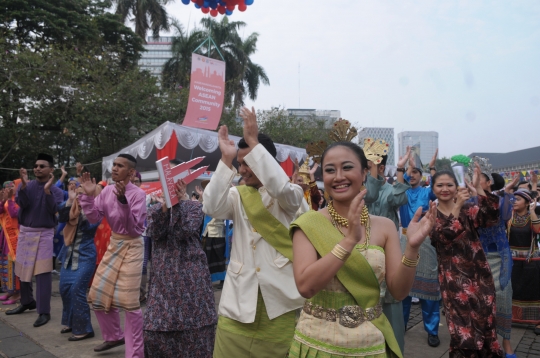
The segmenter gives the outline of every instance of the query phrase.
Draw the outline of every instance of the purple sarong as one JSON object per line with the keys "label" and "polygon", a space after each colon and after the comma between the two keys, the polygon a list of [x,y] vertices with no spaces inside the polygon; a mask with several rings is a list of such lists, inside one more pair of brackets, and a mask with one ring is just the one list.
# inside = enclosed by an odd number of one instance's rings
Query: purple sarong
{"label": "purple sarong", "polygon": [[48,273],[52,271],[53,244],[54,228],[34,228],[26,227],[21,225],[18,240],[17,253],[15,265],[15,274],[19,277],[21,282],[32,282],[32,276],[44,273]]}

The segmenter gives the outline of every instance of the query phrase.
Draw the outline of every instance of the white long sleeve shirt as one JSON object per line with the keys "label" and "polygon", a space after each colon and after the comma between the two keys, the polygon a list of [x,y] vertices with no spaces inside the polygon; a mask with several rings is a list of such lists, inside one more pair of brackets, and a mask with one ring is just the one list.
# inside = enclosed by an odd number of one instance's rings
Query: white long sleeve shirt
{"label": "white long sleeve shirt", "polygon": [[[296,287],[293,274],[292,263],[269,244],[254,230],[245,213],[238,190],[230,186],[236,174],[236,168],[231,169],[221,161],[204,192],[203,211],[215,219],[234,219],[234,238],[231,249],[231,256],[219,306],[219,314],[243,323],[252,323],[255,319],[258,291],[260,287],[269,318],[273,319],[283,314],[301,307],[305,300],[300,295]],[[276,161],[261,144],[257,144],[243,159],[263,185],[259,190],[263,203],[277,220],[288,228],[303,200],[303,193],[300,186],[290,183],[288,177]]]}

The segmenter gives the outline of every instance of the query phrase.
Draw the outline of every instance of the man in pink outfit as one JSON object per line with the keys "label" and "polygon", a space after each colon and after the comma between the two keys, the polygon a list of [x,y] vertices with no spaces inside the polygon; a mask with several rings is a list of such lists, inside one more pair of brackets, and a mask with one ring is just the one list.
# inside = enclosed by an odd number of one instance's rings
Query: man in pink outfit
{"label": "man in pink outfit", "polygon": [[[146,196],[144,191],[131,183],[130,179],[135,171],[136,159],[128,154],[121,154],[113,161],[112,178],[117,184],[107,186],[95,197],[96,184],[94,179],[90,179],[89,172],[83,175],[82,184],[85,194],[80,197],[81,207],[89,222],[95,223],[105,217],[111,227],[112,233],[110,244],[98,268],[89,293],[88,300],[92,305],[99,323],[105,342],[93,349],[98,353],[125,344],[126,348],[125,357],[131,357],[144,358],[143,318],[139,300],[139,291],[141,280],[144,249],[142,236],[146,214]],[[121,331],[119,309],[125,310],[125,333]]]}

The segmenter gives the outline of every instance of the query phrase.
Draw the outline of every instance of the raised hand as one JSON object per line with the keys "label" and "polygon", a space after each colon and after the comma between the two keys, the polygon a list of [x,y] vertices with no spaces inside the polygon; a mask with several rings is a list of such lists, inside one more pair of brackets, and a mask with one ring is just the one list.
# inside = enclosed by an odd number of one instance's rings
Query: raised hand
{"label": "raised hand", "polygon": [[536,199],[533,199],[529,205],[529,211],[531,212],[535,211],[537,204],[537,202],[538,198],[534,198]]}
{"label": "raised hand", "polygon": [[364,198],[367,193],[367,189],[364,189],[352,200],[347,217],[349,225],[348,230],[347,236],[352,239],[356,243],[360,243],[365,236],[365,231],[361,222],[361,216],[364,205],[365,205]]}
{"label": "raised hand", "polygon": [[310,171],[310,175],[314,175],[317,170],[319,166],[319,164],[315,162],[313,166],[310,170],[309,173]]}
{"label": "raised hand", "polygon": [[65,167],[63,164],[61,167],[62,176],[64,177],[67,176],[68,173],[67,172],[65,169]]}
{"label": "raised hand", "polygon": [[28,182],[28,176],[27,171],[25,168],[21,168],[19,171],[21,182],[21,189],[24,189],[26,186]]}
{"label": "raised hand", "polygon": [[197,194],[201,196],[202,194],[203,196],[204,190],[201,188],[203,187],[197,186],[196,185],[195,190],[197,193]]}
{"label": "raised hand", "polygon": [[85,194],[88,195],[93,196],[96,191],[96,187],[97,187],[96,183],[95,178],[90,178],[90,173],[87,172],[82,175],[81,180],[81,186],[83,189]]}
{"label": "raised hand", "polygon": [[240,111],[240,115],[244,121],[243,132],[243,136],[246,142],[250,148],[254,147],[259,143],[258,138],[258,126],[256,116],[256,112],[253,106],[251,110],[244,106]]}
{"label": "raised hand", "polygon": [[68,188],[68,200],[66,204],[68,206],[70,205],[76,200],[77,196],[76,188],[70,188],[72,187]]}
{"label": "raised hand", "polygon": [[116,182],[115,187],[114,193],[117,197],[117,198],[121,203],[126,204],[127,202],[127,200],[125,196],[126,185],[124,182],[118,181],[120,182]]}
{"label": "raised hand", "polygon": [[398,162],[397,165],[398,168],[404,168],[410,156],[410,146],[407,146],[407,148],[406,152],[404,156],[400,157]]}
{"label": "raised hand", "polygon": [[437,208],[436,203],[430,201],[430,207],[429,209],[421,220],[420,219],[422,212],[422,207],[418,208],[407,229],[407,237],[409,245],[413,248],[418,248],[429,234],[433,228],[435,224],[437,215]]}
{"label": "raised hand", "polygon": [[[466,186],[469,192],[470,197],[474,197],[479,195],[477,188],[475,188],[467,179],[466,182]],[[481,195],[484,195],[485,197],[485,191],[484,193],[483,189]]]}
{"label": "raised hand", "polygon": [[435,167],[435,165],[437,158],[438,152],[438,148],[437,148],[432,158],[429,163],[429,167],[432,168],[430,167]]}
{"label": "raised hand", "polygon": [[508,193],[512,193],[513,189],[517,186],[520,180],[520,179],[519,175],[516,174],[506,185],[504,189],[505,192]]}
{"label": "raised hand", "polygon": [[0,201],[3,203],[7,200],[6,189],[1,189],[0,192]]}
{"label": "raised hand", "polygon": [[229,139],[227,126],[224,125],[220,127],[218,134],[219,146],[222,156],[221,160],[231,169],[233,161],[237,154],[237,150],[234,141]]}
{"label": "raised hand", "polygon": [[469,200],[471,196],[469,192],[469,188],[465,187],[466,188],[460,187],[458,187],[458,191],[456,197],[456,205],[460,210],[462,206],[463,206],[465,202]]}
{"label": "raised hand", "polygon": [[186,200],[186,192],[187,184],[181,179],[182,180],[178,180],[175,184],[175,192],[179,200]]}
{"label": "raised hand", "polygon": [[480,186],[480,176],[482,175],[480,166],[478,162],[475,162],[474,164],[475,166],[473,174],[472,183],[471,183],[475,188],[479,188]]}
{"label": "raised hand", "polygon": [[54,175],[51,173],[50,172],[49,179],[46,183],[44,187],[44,190],[47,195],[49,195],[51,194],[50,190],[54,183]]}

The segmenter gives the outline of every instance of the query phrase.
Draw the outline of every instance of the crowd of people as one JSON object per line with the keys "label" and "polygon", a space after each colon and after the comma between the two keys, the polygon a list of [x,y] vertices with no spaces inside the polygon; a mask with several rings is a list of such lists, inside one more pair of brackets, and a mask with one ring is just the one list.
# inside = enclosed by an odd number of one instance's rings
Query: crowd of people
{"label": "crowd of people", "polygon": [[[376,164],[366,158],[366,152],[342,133],[334,133],[333,142],[311,157],[316,164],[298,166],[290,178],[275,160],[276,148],[270,137],[258,132],[255,110],[241,109],[245,133],[237,145],[229,138],[226,125],[218,130],[221,159],[210,180],[202,183],[190,197],[184,180],[176,182],[175,193],[181,200],[169,209],[161,196],[148,197],[141,188],[136,158],[122,153],[113,161],[112,184],[97,182],[80,166],[63,191],[66,170],[55,185],[53,156],[39,153],[34,166],[34,179],[30,181],[27,171],[21,168],[19,180],[4,183],[0,196],[0,261],[3,304],[21,304],[5,312],[14,315],[37,309],[36,328],[49,323],[53,268],[60,264],[60,291],[63,305],[61,334],[70,333],[69,342],[95,338],[91,315],[93,309],[103,340],[93,351],[102,352],[125,344],[125,357],[325,357],[404,357],[405,332],[413,300],[419,300],[428,346],[439,346],[440,311],[445,315],[450,337],[449,357],[516,357],[510,344],[512,322],[534,324],[536,334],[540,334],[540,258],[537,175],[532,171],[530,183],[515,177],[507,182],[479,161],[472,161],[470,179],[461,187],[453,171],[436,170],[437,152],[429,164],[430,186],[423,182],[424,169],[410,150],[398,160],[395,180],[385,179],[386,155]],[[320,166],[324,190],[318,187],[314,175]],[[214,291],[223,289],[216,313]],[[120,310],[126,311],[123,331],[120,322]],[[32,282],[37,286],[34,299]]]}

